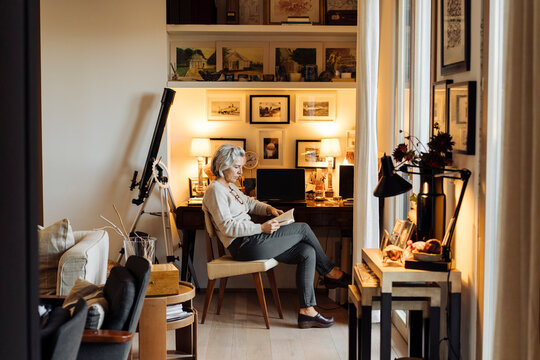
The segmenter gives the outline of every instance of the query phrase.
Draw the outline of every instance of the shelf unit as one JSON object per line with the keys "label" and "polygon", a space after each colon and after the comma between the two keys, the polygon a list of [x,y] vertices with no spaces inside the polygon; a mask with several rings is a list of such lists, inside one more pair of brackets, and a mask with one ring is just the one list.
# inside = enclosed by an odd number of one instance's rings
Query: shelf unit
{"label": "shelf unit", "polygon": [[259,82],[219,81],[215,82],[207,81],[168,81],[167,86],[171,88],[194,88],[217,89],[251,90],[256,89],[292,90],[331,90],[354,89],[356,88],[356,82],[274,82]]}
{"label": "shelf unit", "polygon": [[207,35],[216,37],[229,36],[243,36],[247,35],[264,36],[310,36],[317,35],[326,37],[345,36],[356,36],[357,26],[311,25],[167,25],[167,33],[170,35]]}

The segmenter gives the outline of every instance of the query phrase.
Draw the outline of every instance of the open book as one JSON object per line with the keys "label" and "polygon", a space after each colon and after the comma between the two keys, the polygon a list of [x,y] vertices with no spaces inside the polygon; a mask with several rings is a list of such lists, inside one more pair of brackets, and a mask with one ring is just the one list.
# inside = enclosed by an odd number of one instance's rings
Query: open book
{"label": "open book", "polygon": [[294,215],[293,217],[294,208],[286,212],[274,218],[274,219],[278,221],[279,225],[282,226],[290,224],[294,222]]}

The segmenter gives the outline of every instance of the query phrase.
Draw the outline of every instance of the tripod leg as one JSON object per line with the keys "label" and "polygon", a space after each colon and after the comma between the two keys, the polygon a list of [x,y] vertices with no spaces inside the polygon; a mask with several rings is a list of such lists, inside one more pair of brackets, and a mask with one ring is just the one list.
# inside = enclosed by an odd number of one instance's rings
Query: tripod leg
{"label": "tripod leg", "polygon": [[197,290],[200,289],[200,288],[197,277],[195,271],[192,259],[191,260],[191,256],[188,256],[188,264],[189,272],[193,280],[193,282]]}

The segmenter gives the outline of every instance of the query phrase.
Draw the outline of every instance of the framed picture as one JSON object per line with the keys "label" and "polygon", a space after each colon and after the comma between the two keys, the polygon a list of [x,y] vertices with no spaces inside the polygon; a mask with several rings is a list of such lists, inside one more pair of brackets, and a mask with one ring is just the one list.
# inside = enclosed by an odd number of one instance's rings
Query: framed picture
{"label": "framed picture", "polygon": [[296,74],[297,79],[291,81],[299,81],[301,73],[306,65],[317,65],[317,76],[323,69],[322,42],[271,42],[269,46],[270,52],[270,68],[275,70],[278,81],[285,81],[294,78],[289,74]]}
{"label": "framed picture", "polygon": [[346,130],[346,149],[354,151],[355,145],[355,130]]}
{"label": "framed picture", "polygon": [[227,93],[207,93],[207,119],[210,121],[234,121],[245,120],[245,97],[243,94]]}
{"label": "framed picture", "polygon": [[216,71],[216,57],[215,42],[171,42],[170,57],[171,73],[170,80],[203,80],[199,73],[199,70],[214,72]]}
{"label": "framed picture", "polygon": [[[325,70],[329,71],[334,74],[334,78],[354,79],[356,76],[356,47],[354,42],[344,42],[342,43],[338,42],[336,43],[325,43],[324,54]],[[339,71],[340,77],[336,77],[335,73]]]}
{"label": "framed picture", "polygon": [[289,124],[290,122],[289,116],[290,112],[290,95],[250,95],[250,124]]}
{"label": "framed picture", "polygon": [[476,103],[476,81],[465,82],[448,85],[448,100],[449,132],[455,142],[454,151],[469,155],[475,155],[475,125]]}
{"label": "framed picture", "polygon": [[397,219],[397,220],[391,233],[389,239],[389,244],[392,244],[397,246],[399,245],[399,241],[402,229],[406,220],[401,219]]}
{"label": "framed picture", "polygon": [[207,178],[203,178],[203,183],[201,188],[198,187],[198,178],[189,178],[189,194],[190,198],[199,197],[203,197],[206,189],[209,185],[209,179]]}
{"label": "framed picture", "polygon": [[210,142],[211,152],[213,155],[219,147],[223,145],[228,144],[242,147],[245,151],[246,149],[246,139],[244,138],[210,138]]}
{"label": "framed picture", "polygon": [[384,231],[382,238],[381,237],[380,248],[381,252],[383,251],[385,247],[389,244],[389,234],[387,230],[385,228]]}
{"label": "framed picture", "polygon": [[284,158],[284,130],[278,129],[259,129],[258,150],[256,151],[260,154],[259,163],[259,167],[263,167],[282,166]]}
{"label": "framed picture", "polygon": [[296,120],[325,121],[333,121],[336,116],[336,94],[302,94],[300,93],[296,95]]}
{"label": "framed picture", "polygon": [[439,132],[448,132],[448,105],[447,86],[452,83],[452,80],[444,80],[437,82],[433,83],[432,88],[432,105],[431,128],[431,135],[436,135],[434,134],[437,127]]}
{"label": "framed picture", "polygon": [[357,25],[357,0],[326,0],[325,17],[325,24],[330,25]]}
{"label": "framed picture", "polygon": [[220,41],[216,42],[217,54],[217,70],[225,70],[229,73],[240,73],[248,75],[257,75],[259,79],[262,79],[264,73],[271,73],[268,57],[268,43],[262,42],[230,42]]}
{"label": "framed picture", "polygon": [[267,24],[281,24],[282,21],[287,21],[288,17],[309,17],[309,20],[315,24],[321,24],[321,15],[323,12],[323,0],[266,0],[267,7],[266,11],[267,17]]}
{"label": "framed picture", "polygon": [[470,0],[441,0],[441,75],[447,75],[470,70]]}
{"label": "framed picture", "polygon": [[239,23],[243,25],[259,25],[263,24],[264,20],[264,0],[239,0]]}
{"label": "framed picture", "polygon": [[[321,140],[296,140],[296,168],[328,168],[328,163],[325,158],[320,156]],[[335,169],[335,157],[333,160],[333,166]]]}
{"label": "framed picture", "polygon": [[415,229],[415,224],[410,221],[406,220],[400,220],[402,221],[402,225],[397,242],[394,244],[404,249],[405,249],[407,245],[407,241],[411,238],[413,233]]}

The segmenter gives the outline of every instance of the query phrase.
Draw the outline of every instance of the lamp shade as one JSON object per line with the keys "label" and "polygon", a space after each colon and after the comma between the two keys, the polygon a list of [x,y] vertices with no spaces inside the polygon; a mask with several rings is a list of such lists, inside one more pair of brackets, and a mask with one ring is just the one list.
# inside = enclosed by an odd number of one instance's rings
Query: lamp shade
{"label": "lamp shade", "polygon": [[198,157],[207,157],[212,156],[211,152],[210,139],[206,138],[193,138],[191,143],[190,154],[191,156]]}
{"label": "lamp shade", "polygon": [[412,185],[400,176],[395,173],[393,163],[391,157],[386,155],[381,158],[381,164],[382,176],[379,181],[374,191],[374,196],[379,197],[389,197],[404,193],[412,189]]}
{"label": "lamp shade", "polygon": [[333,139],[322,139],[321,142],[320,156],[323,157],[336,157],[341,156],[341,149],[339,141],[339,139],[335,138],[331,138]]}

